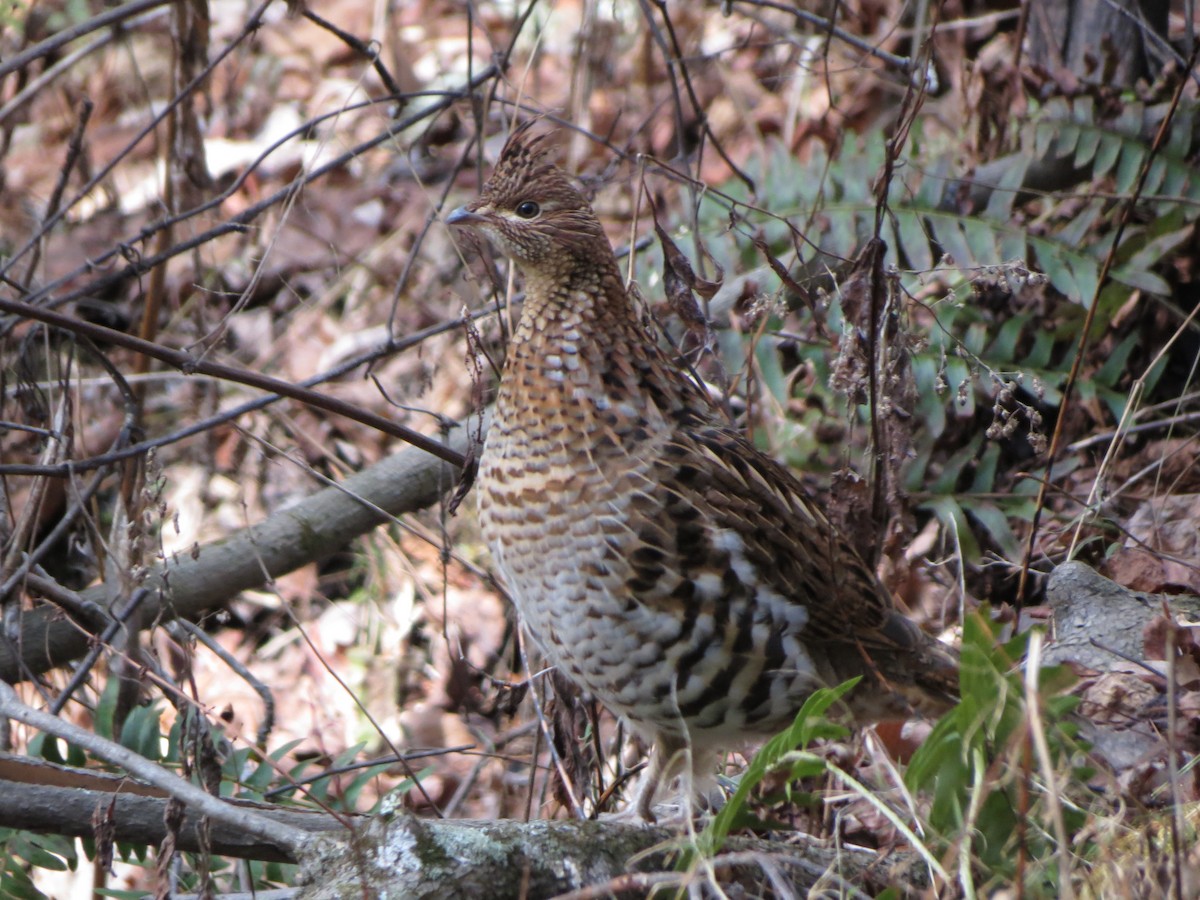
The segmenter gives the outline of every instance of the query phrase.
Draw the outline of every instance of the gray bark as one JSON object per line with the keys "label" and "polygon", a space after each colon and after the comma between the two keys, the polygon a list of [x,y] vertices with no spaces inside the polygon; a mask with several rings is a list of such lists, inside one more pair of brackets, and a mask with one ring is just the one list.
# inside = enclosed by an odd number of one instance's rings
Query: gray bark
{"label": "gray bark", "polygon": [[[175,555],[150,572],[143,584],[152,591],[142,607],[140,620],[150,622],[179,617],[191,617],[224,604],[241,591],[258,586],[310,562],[321,559],[390,518],[431,506],[455,484],[457,469],[423,451],[411,447],[384,460],[269,517],[266,521],[234,533],[228,539],[201,547],[193,557]],[[13,684],[83,656],[93,636],[85,623],[70,623],[57,608],[47,606],[24,613],[18,642],[0,635],[0,679]],[[455,426],[445,443],[465,453],[473,427]],[[84,599],[106,606],[110,590],[102,585],[81,592]]]}
{"label": "gray bark", "polygon": [[1046,664],[1056,664],[1070,661],[1098,671],[1110,671],[1130,660],[1144,659],[1144,628],[1153,619],[1163,613],[1164,606],[1194,621],[1200,617],[1200,598],[1184,595],[1150,594],[1132,591],[1101,575],[1082,562],[1072,561],[1059,566],[1053,571],[1047,586],[1047,602],[1053,612],[1054,642],[1048,646],[1043,658]]}
{"label": "gray bark", "polygon": [[[652,884],[669,887],[712,880],[726,888],[737,885],[757,896],[768,883],[776,894],[832,893],[839,896],[875,895],[890,885],[910,894],[929,884],[920,859],[912,852],[877,853],[864,848],[842,847],[798,833],[781,833],[777,839],[733,838],[722,852],[685,872],[675,868],[687,835],[682,828],[651,827],[627,822],[426,820],[404,812],[386,817],[333,816],[318,812],[256,803],[226,801],[227,806],[265,816],[296,833],[294,839],[278,844],[242,831],[232,822],[209,821],[209,849],[216,855],[300,863],[302,871],[294,892],[303,900],[373,897],[450,898],[547,898],[578,890],[606,898],[624,889],[645,895]],[[113,840],[153,847],[163,842],[166,793],[128,778],[0,754],[0,826],[92,838],[95,812],[109,812]],[[190,809],[176,838],[179,850],[200,851],[196,817]]]}
{"label": "gray bark", "polygon": [[[114,841],[150,847],[159,846],[166,836],[164,817],[167,801],[166,796],[127,779],[109,776],[115,784],[110,787],[92,781],[107,777],[87,772],[89,787],[11,781],[0,777],[0,826],[75,837],[94,838],[93,815],[111,815]],[[209,820],[209,850],[219,856],[286,862],[295,861],[292,851],[286,847],[222,823]],[[264,816],[302,835],[345,831],[345,827],[328,814],[238,801],[225,801],[231,809],[241,808]],[[197,829],[200,818],[189,810],[178,833],[177,849],[193,852],[202,850]]]}
{"label": "gray bark", "polygon": [[574,892],[579,897],[648,896],[653,885],[665,889],[665,896],[675,896],[687,885],[701,888],[700,896],[718,896],[711,886],[717,883],[729,896],[790,895],[874,896],[890,885],[909,896],[928,884],[918,857],[913,853],[880,854],[863,848],[841,847],[794,833],[790,840],[731,839],[721,853],[679,872],[675,866],[685,842],[681,830],[616,822],[542,821],[432,821],[405,815],[373,821],[366,832],[345,845],[327,843],[302,865],[299,900],[347,900],[369,896],[425,900],[551,898]]}

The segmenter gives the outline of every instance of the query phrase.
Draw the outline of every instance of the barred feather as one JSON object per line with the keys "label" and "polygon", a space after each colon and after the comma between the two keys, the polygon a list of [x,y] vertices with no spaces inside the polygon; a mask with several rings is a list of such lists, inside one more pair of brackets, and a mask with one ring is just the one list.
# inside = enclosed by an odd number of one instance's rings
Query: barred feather
{"label": "barred feather", "polygon": [[[699,766],[708,754],[785,727],[813,689],[859,675],[865,680],[847,699],[848,710],[860,721],[946,708],[956,691],[956,661],[950,651],[900,615],[873,571],[810,501],[800,481],[729,426],[699,387],[662,351],[625,287],[612,248],[586,198],[552,162],[548,137],[525,128],[514,133],[478,199],[450,215],[449,222],[475,227],[518,264],[526,281],[526,302],[512,341],[477,480],[481,528],[525,626],[552,663],[657,744],[654,772],[660,776],[671,753],[686,745]],[[642,794],[639,811],[649,817],[654,785]]]}

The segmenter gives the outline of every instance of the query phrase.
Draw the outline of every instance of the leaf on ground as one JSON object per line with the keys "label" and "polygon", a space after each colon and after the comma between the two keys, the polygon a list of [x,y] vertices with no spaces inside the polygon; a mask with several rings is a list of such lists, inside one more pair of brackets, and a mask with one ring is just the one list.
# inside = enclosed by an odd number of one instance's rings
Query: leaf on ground
{"label": "leaf on ground", "polygon": [[1196,527],[1200,519],[1200,494],[1176,494],[1156,497],[1143,503],[1126,525],[1128,536],[1125,546],[1108,561],[1107,568],[1113,579],[1137,591],[1200,594],[1200,530]]}

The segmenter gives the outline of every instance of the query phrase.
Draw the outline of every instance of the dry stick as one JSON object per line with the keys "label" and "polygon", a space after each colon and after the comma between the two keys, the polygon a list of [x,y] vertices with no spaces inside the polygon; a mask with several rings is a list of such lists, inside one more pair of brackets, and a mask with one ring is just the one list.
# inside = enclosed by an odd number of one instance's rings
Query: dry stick
{"label": "dry stick", "polygon": [[[106,629],[102,626],[95,629],[100,636],[94,641],[87,657],[74,671],[71,681],[50,706],[51,715],[59,715],[72,695],[87,678],[90,671],[101,653],[110,646],[112,639],[150,593],[143,587],[135,593],[127,607],[117,619],[108,619],[111,623]],[[262,685],[238,662],[198,627],[183,619],[176,619],[167,625],[172,638],[179,639],[180,629],[192,633],[215,653],[247,679],[264,698],[267,716],[273,717],[274,702],[268,690]],[[152,663],[148,667],[147,673],[181,714],[192,713],[201,716],[207,715],[199,702],[186,694],[163,672]],[[270,767],[281,777],[290,778],[289,773],[283,765],[265,752],[266,734],[260,726],[256,758]],[[324,812],[347,828],[351,827],[350,820],[345,815],[318,799],[310,797]],[[118,652],[123,661],[129,663],[128,656]],[[90,603],[86,599],[79,597],[81,603]]]}
{"label": "dry stick", "polygon": [[[5,521],[4,549],[0,554],[0,573],[11,571],[21,557],[26,547],[36,539],[39,528],[40,513],[49,490],[49,482],[45,479],[35,479],[30,485],[23,505],[18,514],[9,519],[10,513],[7,502],[4,509]],[[63,391],[54,408],[46,411],[49,428],[44,430],[44,445],[39,454],[38,460],[45,464],[50,460],[61,460],[67,456],[69,446],[66,436],[70,420],[68,392]],[[0,587],[0,603],[7,604],[8,598],[6,591]]]}
{"label": "dry stick", "polygon": [[[1186,65],[1184,58],[1171,44],[1166,38],[1149,25],[1141,11],[1135,15],[1133,11],[1112,0],[1104,0],[1108,9],[1119,16],[1128,20],[1141,32],[1148,45],[1142,49],[1148,55],[1153,51],[1157,63],[1162,64],[1167,60],[1173,61],[1182,67]],[[1200,73],[1189,65],[1182,71],[1200,85]],[[1184,17],[1190,32],[1194,25],[1194,17],[1190,9]],[[1183,46],[1192,46],[1194,41],[1190,36],[1184,41]]]}
{"label": "dry stick", "polygon": [[[98,807],[106,817],[111,810],[114,840],[146,847],[159,847],[165,836],[164,811],[178,802],[160,790],[136,783],[124,773],[100,773],[96,770],[54,766],[24,757],[0,757],[0,794],[6,802],[0,807],[0,826],[87,840],[95,837],[93,819]],[[201,815],[189,814],[178,834],[177,849],[201,852],[199,833],[203,823],[212,836],[209,845],[214,855],[279,862],[296,862],[287,849]],[[235,809],[250,808],[301,835],[324,834],[335,840],[348,834],[348,828],[366,823],[364,817],[353,817],[346,822],[316,810],[263,806],[252,801],[236,800],[229,804]]]}
{"label": "dry stick", "polygon": [[[24,578],[38,560],[44,557],[58,542],[77,516],[87,508],[91,497],[103,483],[108,473],[102,469],[91,480],[86,496],[77,498],[59,524],[27,556],[26,560],[14,573],[7,583],[15,588],[18,578]],[[110,620],[103,642],[92,647],[88,659],[75,670],[69,683],[53,702],[51,712],[56,715],[62,710],[72,695],[86,679],[101,650],[119,635],[126,621],[134,615],[145,592],[138,591],[126,606],[118,622]],[[137,407],[131,388],[121,373],[90,339],[83,335],[79,344],[94,354],[123,398],[125,410],[124,423],[113,445],[114,449],[126,445],[136,425]],[[73,478],[67,485],[72,489],[78,489]],[[109,597],[104,597],[106,604],[112,601]],[[81,603],[89,602],[80,596]]]}
{"label": "dry stick", "polygon": [[[390,309],[387,321],[387,331],[389,335],[394,334],[397,314],[399,310],[401,297],[408,285],[409,280],[419,258],[420,252],[427,236],[435,222],[439,221],[450,192],[454,189],[458,174],[463,170],[476,139],[472,138],[466,145],[454,166],[442,189],[440,196],[427,215],[425,222],[408,249],[404,266],[392,289]],[[454,238],[453,229],[448,229],[451,233],[453,246],[458,253],[458,245]],[[417,177],[418,186],[425,190],[425,184]],[[458,259],[466,265],[460,251]]]}
{"label": "dry stick", "polygon": [[[266,210],[291,197],[296,190],[322,177],[419,122],[446,109],[455,101],[473,93],[477,87],[496,77],[499,68],[493,64],[471,79],[460,90],[419,92],[407,96],[438,96],[438,101],[393,125],[377,136],[359,144],[327,163],[311,171],[299,182],[290,184],[245,209],[237,215],[155,256],[133,258],[123,269],[89,281],[63,295],[52,297],[54,291],[113,261],[119,255],[128,258],[135,257],[131,247],[148,240],[163,229],[200,215],[218,206],[235,193],[266,158],[288,141],[327,119],[335,118],[346,111],[374,105],[376,101],[353,104],[308,120],[270,145],[238,175],[226,190],[194,208],[146,226],[137,233],[116,244],[116,248],[102,254],[25,297],[26,302],[44,304],[54,307],[106,292],[122,280],[137,277],[163,261],[231,233],[244,233],[249,224]],[[711,187],[708,193],[732,204],[736,201]],[[570,126],[557,117],[547,114],[547,118],[563,126]],[[623,151],[602,140],[603,145],[624,156]],[[0,266],[0,281],[9,282],[3,275],[4,268]],[[521,106],[526,112],[535,112],[526,106]]]}
{"label": "dry stick", "polygon": [[[675,115],[676,143],[676,158],[684,158],[683,148],[685,131],[685,122],[681,97],[675,69],[670,51],[658,25],[654,20],[650,7],[649,0],[640,0],[639,4],[651,34],[662,54],[667,67],[669,85],[671,89],[673,110]],[[697,116],[703,116],[703,110],[697,105],[694,110]]]}
{"label": "dry stick", "polygon": [[1028,28],[1029,11],[1032,4],[1028,2],[1020,2],[1019,7],[1019,15],[1012,44],[1013,48],[1013,57],[1011,63],[1011,82],[1012,96],[1016,98],[1022,96],[1022,78],[1021,59],[1024,52],[1025,39]]}
{"label": "dry stick", "polygon": [[[538,761],[540,754],[540,742],[548,736],[540,726],[535,735],[535,740],[532,752],[525,764],[530,770],[530,780],[529,791],[526,797],[525,822],[529,822],[535,793],[538,799],[539,810],[546,805],[548,795],[553,789],[551,766],[539,766]],[[537,696],[536,692],[531,691],[530,695],[535,709],[539,712],[537,725],[544,726],[541,714],[543,700]],[[548,749],[556,766],[558,763],[557,750],[551,745]],[[536,778],[540,770],[545,771],[539,789]]]}
{"label": "dry stick", "polygon": [[[544,669],[535,674],[530,666],[526,651],[527,641],[520,640],[520,656],[524,668],[541,734],[545,737],[550,755],[557,773],[564,785],[575,818],[581,821],[588,819],[579,801],[573,784],[552,738],[550,727],[546,720],[544,713],[546,698],[537,694],[536,679],[540,676],[547,675],[550,670]],[[532,813],[532,800],[536,780],[537,760],[535,754],[530,765],[531,770],[530,787],[525,812],[527,821]],[[555,691],[557,702],[564,701]],[[535,740],[534,754],[538,745]],[[549,679],[543,679],[547,684]],[[549,687],[554,690],[552,683]]]}
{"label": "dry stick", "polygon": [[[387,745],[430,807],[440,819],[444,817],[437,804],[427,792],[415,772],[361,700],[349,687],[314,645],[303,624],[289,608],[285,606],[302,638],[328,673],[359,708],[361,712]],[[367,497],[348,489],[344,485],[314,471],[284,452],[285,457],[333,490],[344,491],[346,495],[377,514],[382,521],[393,520],[398,526],[411,532],[415,530],[396,519],[386,510],[374,503]],[[443,433],[447,434],[458,424],[448,419],[443,422]],[[266,760],[282,774],[287,774],[270,759]],[[259,745],[264,745],[266,739],[260,729]],[[485,412],[479,418],[481,429],[486,418]],[[263,697],[268,704],[272,703],[269,692]],[[268,448],[275,452],[283,452],[268,444]],[[238,665],[230,658],[231,665]],[[431,540],[433,546],[440,546]],[[332,815],[334,810],[327,809]]]}
{"label": "dry stick", "polygon": [[1024,681],[1026,704],[1027,724],[1039,765],[1046,783],[1045,798],[1050,813],[1053,830],[1058,844],[1056,856],[1059,869],[1059,896],[1065,900],[1073,900],[1069,854],[1070,846],[1067,835],[1060,797],[1060,790],[1055,773],[1039,705],[1038,678],[1041,668],[1041,658],[1044,635],[1041,631],[1033,630],[1030,634]]}
{"label": "dry stick", "polygon": [[101,605],[61,585],[40,566],[34,566],[25,578],[26,584],[34,592],[46,597],[95,632],[100,632],[113,621],[110,612]]}
{"label": "dry stick", "polygon": [[[256,30],[262,15],[271,0],[262,0],[245,28],[234,40],[230,41],[210,63],[178,93],[104,166],[77,192],[71,202],[48,218],[33,236],[9,256],[0,268],[0,275],[7,273],[13,264],[28,252],[34,244],[70,210],[108,176],[111,171],[148,135],[201,85],[208,76],[242,41]],[[54,286],[58,286],[86,271],[90,268],[86,266],[54,282]],[[109,259],[118,251],[111,251],[100,259]],[[122,253],[130,248],[121,247]],[[149,270],[148,265],[142,272]]]}
{"label": "dry stick", "polygon": [[[371,100],[356,104],[350,104],[307,120],[269,145],[221,192],[195,207],[164,218],[145,226],[136,234],[116,243],[114,247],[24,299],[30,302],[45,302],[52,307],[104,292],[122,278],[139,276],[158,263],[231,232],[244,233],[247,225],[265,210],[289,198],[298,187],[303,187],[390,136],[390,132],[356,147],[329,163],[311,172],[299,182],[293,182],[242,211],[238,216],[210,229],[184,245],[142,261],[141,269],[130,266],[115,276],[109,275],[88,283],[63,296],[48,299],[52,291],[114,261],[118,254],[127,259],[134,256],[133,245],[148,241],[158,233],[217,208],[242,188],[248,178],[281,146],[327,120],[336,118],[346,112],[374,105],[377,101]],[[113,168],[160,120],[156,119],[137,136],[96,176],[81,191],[80,196]],[[46,223],[36,239],[53,223]]]}
{"label": "dry stick", "polygon": [[[25,298],[28,303],[44,303],[55,306],[103,293],[124,280],[138,277],[165,260],[189,251],[227,234],[245,232],[249,224],[265,211],[291,196],[297,188],[297,184],[289,184],[222,223],[181,242],[163,253],[148,257],[136,257],[131,248],[134,243],[146,240],[162,228],[199,214],[220,203],[229,192],[188,212],[144,228],[139,234],[69,272]],[[440,99],[400,121],[394,123],[378,135],[359,144],[337,157],[307,173],[298,186],[306,185],[343,166],[363,153],[387,141],[418,122],[444,110],[457,100],[470,93],[497,73],[496,65],[491,65],[456,92],[436,92]],[[53,297],[53,292],[112,261],[119,254],[132,257],[124,268],[94,279],[61,296]],[[287,138],[283,138],[261,155],[260,161]],[[231,187],[231,191],[250,174],[251,167]],[[341,111],[327,114],[326,118],[338,115]]]}
{"label": "dry stick", "polygon": [[33,551],[25,555],[22,562],[14,569],[0,586],[0,598],[6,597],[34,566],[41,562],[51,548],[67,534],[78,516],[85,511],[92,498],[99,490],[108,473],[102,471],[96,474],[68,508],[65,513],[50,532]]}
{"label": "dry stick", "polygon": [[[1097,445],[1110,443],[1122,435],[1127,436],[1196,422],[1200,420],[1200,410],[1188,413],[1182,413],[1164,418],[1126,427],[1122,429],[1099,433],[1076,441],[1066,447],[1069,452],[1077,452]],[[1134,418],[1164,406],[1177,406],[1187,403],[1187,394],[1183,397],[1174,399],[1165,404],[1157,404],[1151,407],[1145,407],[1134,414]]]}
{"label": "dry stick", "polygon": [[359,711],[398,760],[422,797],[438,818],[445,818],[441,809],[434,799],[427,791],[417,775],[383,728],[376,720],[361,697],[350,687],[327,658],[314,643],[311,636],[289,604],[284,603],[283,608],[295,626],[301,638],[329,676],[336,682],[344,694],[350,698]]}
{"label": "dry stick", "polygon": [[[263,799],[269,799],[311,784],[325,778],[329,778],[374,767],[429,758],[437,758],[456,753],[464,753],[475,749],[476,744],[463,744],[450,747],[413,751],[402,754],[396,754],[358,761],[344,765],[325,769],[300,779],[291,780],[289,784],[279,786],[263,792]],[[488,754],[481,754],[483,763],[492,762],[493,756]]]}
{"label": "dry stick", "polygon": [[32,708],[21,702],[12,687],[0,680],[0,716],[17,720],[44,733],[63,739],[89,752],[93,755],[168,793],[200,814],[284,848],[297,860],[300,856],[309,838],[293,829],[283,826],[249,809],[233,807],[151,761],[118,744],[47,713]]}
{"label": "dry stick", "polygon": [[1166,602],[1163,601],[1163,614],[1168,623],[1165,638],[1165,666],[1168,720],[1167,739],[1168,761],[1168,782],[1171,792],[1171,829],[1172,869],[1174,890],[1168,894],[1181,899],[1183,885],[1181,837],[1184,833],[1183,802],[1180,792],[1181,783],[1178,762],[1178,714],[1176,634],[1175,617]]}
{"label": "dry stick", "polygon": [[[495,56],[495,62],[481,74],[493,73],[483,80],[493,80],[486,98],[481,102],[476,98],[473,89],[469,94],[472,104],[472,113],[476,124],[475,135],[477,139],[486,133],[486,117],[485,110],[497,101],[497,95],[502,82],[501,76],[507,71],[509,61],[517,43],[540,0],[529,0],[524,10],[514,24],[509,42],[500,53]],[[468,73],[472,72],[473,60],[473,43],[475,16],[474,3],[468,3]],[[476,163],[478,181],[483,182],[483,140],[477,140],[478,153]],[[523,109],[534,114],[538,114],[538,110],[532,110],[520,103],[518,97],[518,102],[514,104],[518,109]],[[469,79],[472,84],[483,83],[479,75]]]}
{"label": "dry stick", "polygon": [[882,61],[910,77],[917,68],[912,59],[901,57],[878,48],[869,42],[836,26],[833,21],[784,3],[771,0],[737,0],[745,5],[756,6],[772,9],[794,16],[797,20],[809,23],[830,35],[859,50]]}
{"label": "dry stick", "polygon": [[245,665],[200,627],[185,619],[177,619],[167,624],[167,631],[182,647],[189,636],[203,645],[252,688],[263,703],[263,717],[255,736],[255,748],[265,751],[268,739],[274,727],[276,712],[275,700],[271,688],[255,676]]}
{"label": "dry stick", "polygon": [[[199,34],[207,40],[208,30],[197,26],[195,9],[188,2],[174,5],[170,22],[171,44],[171,64],[169,77],[173,94],[183,101],[172,106],[165,118],[165,136],[161,143],[163,180],[159,201],[169,215],[177,212],[176,204],[181,199],[176,188],[178,177],[188,178],[188,173],[180,169],[178,151],[181,140],[199,139],[195,108],[195,91],[200,89],[201,81],[214,67],[208,65],[201,73],[194,73],[194,64],[200,56],[207,57],[207,45],[197,50],[195,43]],[[158,336],[159,316],[166,290],[168,263],[164,263],[150,271],[138,328],[138,338],[153,343]],[[136,460],[130,460],[124,468],[125,504],[135,518],[140,512],[138,498],[141,487],[142,469]],[[155,249],[159,254],[173,244],[174,228],[169,226],[160,231],[155,239]],[[150,357],[141,355],[134,360],[134,375],[141,375],[150,371]],[[140,422],[145,395],[145,385],[139,382],[133,389]],[[179,84],[189,72],[193,75],[184,88]],[[208,170],[202,145],[198,156]],[[196,127],[187,128],[188,121]]]}
{"label": "dry stick", "polygon": [[198,373],[263,389],[360,422],[404,441],[457,466],[462,466],[464,458],[462,454],[437,441],[383,417],[361,409],[347,402],[298,387],[286,381],[246,369],[197,359],[188,353],[145,341],[122,332],[26,303],[0,297],[0,310],[33,319],[70,332],[84,335],[95,341],[111,343],[167,363],[187,374]]}
{"label": "dry stick", "polygon": [[[0,464],[0,475],[44,475],[52,477],[68,477],[81,472],[109,465],[120,460],[181,441],[266,407],[282,399],[281,394],[270,393],[224,411],[160,437],[146,440],[104,454],[59,464]],[[359,367],[404,351],[430,338],[462,326],[464,319],[460,317],[428,327],[400,340],[390,340],[381,345],[361,353],[330,369],[298,382],[297,388],[310,388],[342,376]],[[491,315],[491,308],[470,313],[466,318],[471,321]]]}
{"label": "dry stick", "polygon": [[121,611],[110,618],[108,626],[101,631],[97,631],[84,659],[75,669],[69,682],[59,693],[50,706],[51,714],[58,715],[63,710],[74,694],[90,676],[91,670],[105,650],[109,648],[120,632],[136,614],[150,595],[150,590],[140,587],[132,595]]}
{"label": "dry stick", "polygon": [[[1154,369],[1167,355],[1177,342],[1192,326],[1200,311],[1199,305],[1186,316],[1144,369],[1144,374],[1135,379],[1129,390],[1127,402],[1096,472],[1086,500],[1081,504],[1085,512],[1093,507],[1101,486],[1128,436],[1146,429],[1146,426],[1132,426],[1125,424],[1140,414],[1141,410],[1134,410],[1143,398],[1146,380]],[[1150,471],[1161,470],[1161,462],[1148,465],[1135,473],[1115,490],[1108,492],[1106,502],[1112,502]],[[1086,518],[1081,515],[1073,533],[1067,557],[1072,557],[1081,538]],[[1163,405],[1181,407],[1187,399],[1185,394]],[[1189,416],[1174,416],[1160,424],[1171,424],[1180,421],[1186,421]],[[1200,363],[1200,358],[1193,365],[1192,376]],[[1165,552],[1154,548],[1161,558],[1166,556]],[[1155,489],[1156,495],[1159,484],[1156,474]],[[1161,423],[1148,423],[1154,427]]]}
{"label": "dry stick", "polygon": [[[464,777],[451,797],[443,807],[443,814],[448,819],[454,819],[458,809],[472,791],[478,786],[479,778],[485,768],[495,761],[490,754],[483,754],[472,767],[469,773]],[[474,749],[474,745],[462,745],[468,749]],[[488,791],[486,785],[480,791]],[[459,748],[457,752],[463,752]]]}
{"label": "dry stick", "polygon": [[130,0],[76,25],[58,32],[5,62],[0,64],[0,80],[38,58],[51,54],[72,41],[89,33],[138,15],[155,7],[168,5],[172,0]]}
{"label": "dry stick", "polygon": [[[1188,80],[1180,78],[1166,114],[1161,122],[1150,149],[1144,158],[1133,190],[1122,210],[1114,236],[1099,273],[1095,290],[1085,316],[1072,366],[1062,392],[1058,415],[1046,459],[1045,476],[1040,482],[1014,604],[1019,611],[1025,602],[1029,574],[1041,517],[1064,429],[1068,410],[1086,351],[1099,302],[1100,295],[1115,261],[1124,232],[1132,216],[1151,167],[1166,139]],[[1188,64],[1189,72],[1200,56],[1200,45],[1193,48]]]}
{"label": "dry stick", "polygon": [[[393,117],[397,115],[415,94],[405,95],[378,57],[378,45],[370,47],[362,41],[304,8],[301,14],[318,26],[327,29],[362,54],[374,62],[374,68],[397,104]],[[242,310],[261,279],[265,264],[265,257],[255,267],[247,285],[241,289],[239,298],[223,316],[217,325],[190,345],[188,349],[197,348],[204,357],[219,343],[225,333],[234,314]],[[372,100],[364,103],[353,104],[346,102],[330,113],[304,123],[301,127],[291,131],[255,160],[253,168],[283,142],[312,129],[316,123],[327,117],[335,119],[353,110],[368,108],[376,102]],[[283,220],[288,219],[295,204],[299,202],[301,191],[312,179],[294,179],[283,194]],[[416,256],[420,244],[419,240],[409,250],[409,265]],[[268,244],[268,254],[278,237],[278,231]],[[226,197],[233,192],[227,191]]]}
{"label": "dry stick", "polygon": [[[869,255],[869,267],[865,275],[869,293],[868,352],[868,394],[872,459],[872,496],[871,511],[872,523],[877,532],[872,541],[872,552],[877,560],[883,541],[883,530],[886,526],[889,471],[886,462],[890,448],[884,446],[885,439],[879,411],[881,384],[886,382],[886,361],[888,349],[884,344],[887,328],[888,297],[891,292],[883,267],[885,244],[882,237],[882,228],[888,209],[888,197],[895,175],[896,162],[907,141],[913,124],[926,96],[925,83],[916,84],[910,79],[903,97],[895,132],[887,142],[884,165],[875,187],[875,213],[873,237],[865,252]],[[937,25],[936,20],[931,26],[929,36],[918,57],[921,61],[929,58]]]}
{"label": "dry stick", "polygon": [[302,15],[314,24],[328,31],[333,34],[362,56],[371,61],[373,67],[388,91],[394,96],[402,96],[403,92],[398,85],[380,58],[378,45],[367,43],[313,12],[305,6],[301,6]]}
{"label": "dry stick", "polygon": [[122,33],[139,27],[166,15],[170,10],[154,9],[98,37],[84,46],[59,59],[30,81],[0,108],[0,126],[4,123],[8,118],[42,92],[48,85],[83,59],[112,42]]}
{"label": "dry stick", "polygon": [[[69,139],[66,157],[61,168],[49,201],[46,206],[42,223],[46,222],[57,214],[67,184],[82,151],[83,137],[88,122],[94,109],[94,103],[85,96],[80,105],[76,125]],[[22,281],[23,288],[28,289],[41,258],[42,244],[40,240],[35,246],[25,277]],[[45,233],[46,227],[43,223],[41,233]]]}
{"label": "dry stick", "polygon": [[[666,30],[671,42],[671,53],[666,53],[666,47],[663,48],[667,59],[669,70],[678,65],[690,100],[704,130],[717,152],[738,178],[745,183],[752,195],[756,193],[756,184],[730,157],[713,131],[704,107],[700,101],[691,80],[690,74],[684,60],[682,50],[669,15],[666,0],[651,0],[661,12]],[[651,20],[652,27],[656,28]]]}
{"label": "dry stick", "polygon": [[[707,113],[697,97],[665,3],[655,0],[671,40],[671,48],[667,44],[645,0],[641,0],[644,15],[652,35],[662,54],[667,70],[676,122],[676,158],[684,159],[685,123],[676,72],[677,65],[686,86],[693,110],[704,130],[728,165],[746,184],[752,196],[756,191],[755,186],[729,158],[712,131],[708,121]],[[705,258],[699,219],[700,196],[697,189],[700,184],[698,178],[690,177],[684,183],[688,190],[694,251],[699,265],[703,267]],[[638,160],[639,199],[646,190],[644,182],[645,160],[640,154]],[[702,168],[703,141],[692,160],[698,175]],[[631,255],[627,284],[633,280],[633,259]],[[657,229],[658,217],[651,200],[652,214]],[[704,314],[709,314],[708,298],[704,302]],[[637,226],[637,215],[631,222],[631,230]],[[729,385],[721,384],[723,389]]]}
{"label": "dry stick", "polygon": [[[432,505],[445,491],[452,473],[444,462],[413,447],[390,456],[352,476],[337,487],[318,492],[252,526],[198,549],[196,554],[173,554],[148,574],[146,585],[153,590],[147,618],[193,616],[223,603],[242,590],[259,585],[322,556],[397,515]],[[29,670],[39,673],[85,654],[94,637],[72,622],[62,621],[61,612],[53,607],[29,610],[23,617],[20,648],[0,638],[0,678],[11,681],[27,678]],[[460,427],[450,434],[451,447],[464,448],[469,430]],[[82,592],[84,598],[98,602],[106,598],[107,589],[102,585]]]}

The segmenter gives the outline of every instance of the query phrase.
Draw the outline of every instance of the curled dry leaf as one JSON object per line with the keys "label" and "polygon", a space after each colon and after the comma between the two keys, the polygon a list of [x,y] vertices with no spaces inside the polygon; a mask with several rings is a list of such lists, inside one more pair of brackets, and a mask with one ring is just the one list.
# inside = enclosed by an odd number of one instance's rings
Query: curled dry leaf
{"label": "curled dry leaf", "polygon": [[1200,531],[1196,524],[1200,519],[1200,494],[1177,494],[1155,497],[1143,503],[1126,525],[1129,536],[1126,545],[1108,562],[1109,575],[1135,590],[1175,593],[1200,593]]}
{"label": "curled dry leaf", "polygon": [[1167,661],[1173,661],[1173,681],[1176,686],[1185,690],[1200,690],[1200,625],[1182,624],[1166,609],[1164,614],[1157,616],[1145,625],[1143,632],[1146,660],[1162,661],[1161,673],[1167,675]]}
{"label": "curled dry leaf", "polygon": [[721,287],[721,280],[709,281],[697,277],[690,262],[659,223],[655,216],[655,230],[663,249],[664,257],[663,285],[671,309],[691,332],[707,346],[710,340],[708,320],[696,299],[696,294],[709,301]]}

